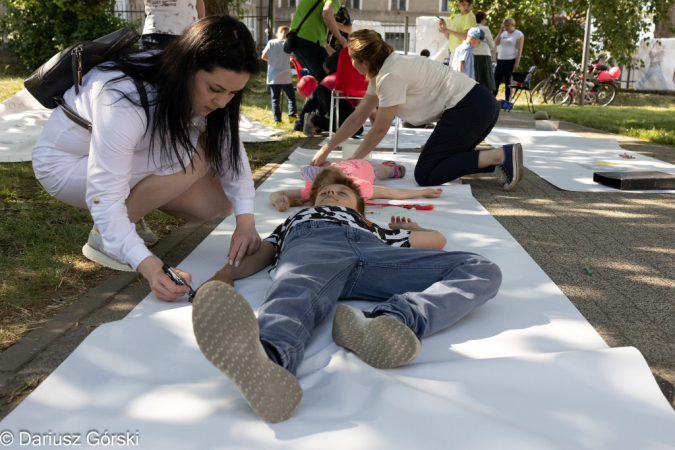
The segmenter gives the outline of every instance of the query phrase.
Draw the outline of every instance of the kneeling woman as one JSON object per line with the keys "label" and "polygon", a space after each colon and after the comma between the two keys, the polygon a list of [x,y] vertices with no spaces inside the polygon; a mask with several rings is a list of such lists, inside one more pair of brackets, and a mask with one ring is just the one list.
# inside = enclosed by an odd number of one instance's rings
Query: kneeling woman
{"label": "kneeling woman", "polygon": [[370,81],[364,99],[329,142],[322,147],[312,161],[312,165],[323,165],[331,151],[352,135],[366,120],[374,108],[378,107],[375,123],[353,156],[354,160],[364,158],[386,135],[394,118],[398,117],[415,125],[438,121],[419,158],[414,175],[417,183],[423,186],[439,185],[468,174],[494,171],[505,190],[512,190],[522,177],[522,147],[518,143],[490,150],[474,151],[490,132],[497,122],[499,110],[491,92],[468,77],[438,62],[423,57],[398,55],[374,30],[358,30],[349,36],[349,50],[353,66]]}
{"label": "kneeling woman", "polygon": [[[119,270],[138,270],[149,282],[158,299],[172,301],[186,293],[189,287],[176,285],[162,270],[162,263],[147,249],[141,236],[143,229],[135,225],[154,208],[184,220],[204,221],[235,214],[237,225],[231,241],[228,262],[240,262],[245,254],[255,252],[260,244],[253,217],[254,188],[247,156],[239,140],[238,125],[242,92],[250,76],[258,70],[258,60],[252,36],[244,24],[228,16],[210,16],[195,23],[161,52],[123,54],[112,62],[98,66],[85,75],[78,95],[72,87],[64,96],[65,103],[78,114],[93,124],[91,133],[69,120],[61,109],[55,109],[33,151],[33,167],[38,180],[51,195],[70,205],[89,209],[95,223],[82,253],[94,261]],[[189,283],[191,275],[181,272]]]}

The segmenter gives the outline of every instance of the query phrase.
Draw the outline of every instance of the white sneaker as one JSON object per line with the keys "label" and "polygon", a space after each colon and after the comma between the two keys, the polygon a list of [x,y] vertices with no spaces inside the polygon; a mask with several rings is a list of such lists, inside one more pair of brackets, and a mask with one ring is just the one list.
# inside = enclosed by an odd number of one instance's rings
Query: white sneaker
{"label": "white sneaker", "polygon": [[131,266],[122,262],[108,254],[103,248],[102,237],[94,225],[90,232],[88,242],[83,246],[82,251],[85,257],[97,263],[110,268],[121,271],[132,272],[134,271]]}
{"label": "white sneaker", "polygon": [[390,369],[398,367],[411,361],[417,356],[421,349],[421,342],[413,330],[401,322],[387,315],[381,315],[374,318],[367,318],[362,311],[344,304],[338,304],[333,324],[332,336],[335,343],[356,353],[358,357],[371,366],[380,369]]}
{"label": "white sneaker", "polygon": [[234,288],[220,281],[210,281],[199,288],[193,301],[192,318],[194,334],[200,349],[206,358],[232,381],[256,414],[266,422],[275,423],[288,419],[296,410],[302,400],[302,389],[296,377],[287,370],[274,362],[269,358],[260,340],[259,328],[255,313],[245,298]]}
{"label": "white sneaker", "polygon": [[146,245],[155,245],[158,241],[158,237],[150,230],[145,221],[143,217],[142,219],[135,224],[136,232]]}

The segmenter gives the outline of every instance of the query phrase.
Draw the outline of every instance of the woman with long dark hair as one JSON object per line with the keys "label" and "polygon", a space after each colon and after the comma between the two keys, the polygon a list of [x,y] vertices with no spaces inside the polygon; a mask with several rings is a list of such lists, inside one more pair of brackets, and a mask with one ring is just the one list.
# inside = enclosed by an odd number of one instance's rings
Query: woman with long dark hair
{"label": "woman with long dark hair", "polygon": [[[143,217],[155,208],[186,221],[206,221],[235,214],[237,227],[231,239],[228,262],[238,265],[245,255],[255,252],[260,244],[253,216],[254,188],[247,156],[239,138],[238,122],[243,90],[251,75],[259,70],[254,40],[244,24],[228,16],[209,16],[193,24],[161,52],[120,54],[114,61],[97,66],[84,76],[77,95],[73,87],[64,94],[65,103],[79,115],[93,124],[91,133],[74,123],[59,108],[51,115],[33,151],[33,166],[37,179],[51,195],[70,205],[89,209],[95,224],[82,251],[89,259],[115,269],[142,272],[158,299],[172,301],[186,293],[189,287],[178,285],[163,272],[162,263],[145,247]],[[189,285],[190,274],[178,271]]]}

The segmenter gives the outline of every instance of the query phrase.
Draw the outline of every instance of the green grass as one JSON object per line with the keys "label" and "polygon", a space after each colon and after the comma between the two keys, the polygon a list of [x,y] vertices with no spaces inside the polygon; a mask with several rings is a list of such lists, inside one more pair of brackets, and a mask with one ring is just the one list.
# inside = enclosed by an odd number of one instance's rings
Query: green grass
{"label": "green grass", "polygon": [[[607,132],[629,136],[664,145],[675,146],[675,106],[667,108],[648,107],[610,106],[606,108],[552,105],[540,105],[535,109],[546,111],[552,119],[562,120],[575,123]],[[525,107],[517,104],[516,109],[526,111]]]}
{"label": "green grass", "polygon": [[[608,107],[587,106],[581,107],[574,105],[567,106],[546,104],[536,104],[534,109],[546,111],[552,119],[562,120],[609,132],[637,138],[663,145],[675,146],[675,96],[671,95],[645,94],[637,93],[619,92],[613,103]],[[527,111],[522,95],[513,109],[521,111]]]}
{"label": "green grass", "polygon": [[[14,343],[32,329],[36,328],[115,272],[91,262],[82,256],[81,249],[92,226],[92,221],[88,212],[67,205],[51,197],[36,180],[29,162],[0,164],[0,351]],[[274,126],[270,103],[270,93],[265,91],[265,73],[252,77],[245,94],[243,112],[267,126]],[[291,124],[285,123],[281,128],[290,132],[277,142],[245,145],[253,170],[264,166],[300,139],[302,135],[291,131]],[[8,54],[0,54],[0,102],[23,88],[22,80],[27,74],[14,70],[15,65],[8,62]],[[161,239],[181,225],[182,221],[156,211],[145,217],[148,224]]]}

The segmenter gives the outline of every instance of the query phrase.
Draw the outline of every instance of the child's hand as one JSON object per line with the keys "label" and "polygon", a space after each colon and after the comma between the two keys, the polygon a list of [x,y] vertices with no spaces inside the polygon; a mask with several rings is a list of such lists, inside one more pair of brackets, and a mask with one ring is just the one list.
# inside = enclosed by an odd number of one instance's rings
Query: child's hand
{"label": "child's hand", "polygon": [[413,221],[409,218],[398,216],[391,216],[390,222],[388,227],[393,230],[403,229],[412,231],[420,229],[419,225]]}
{"label": "child's hand", "polygon": [[277,211],[282,212],[287,211],[290,206],[290,201],[288,197],[284,194],[280,194],[275,200],[274,205],[277,210]]}
{"label": "child's hand", "polygon": [[428,198],[435,198],[439,197],[442,193],[442,189],[440,188],[435,189],[431,188],[427,188],[422,190],[422,193],[423,197]]}

